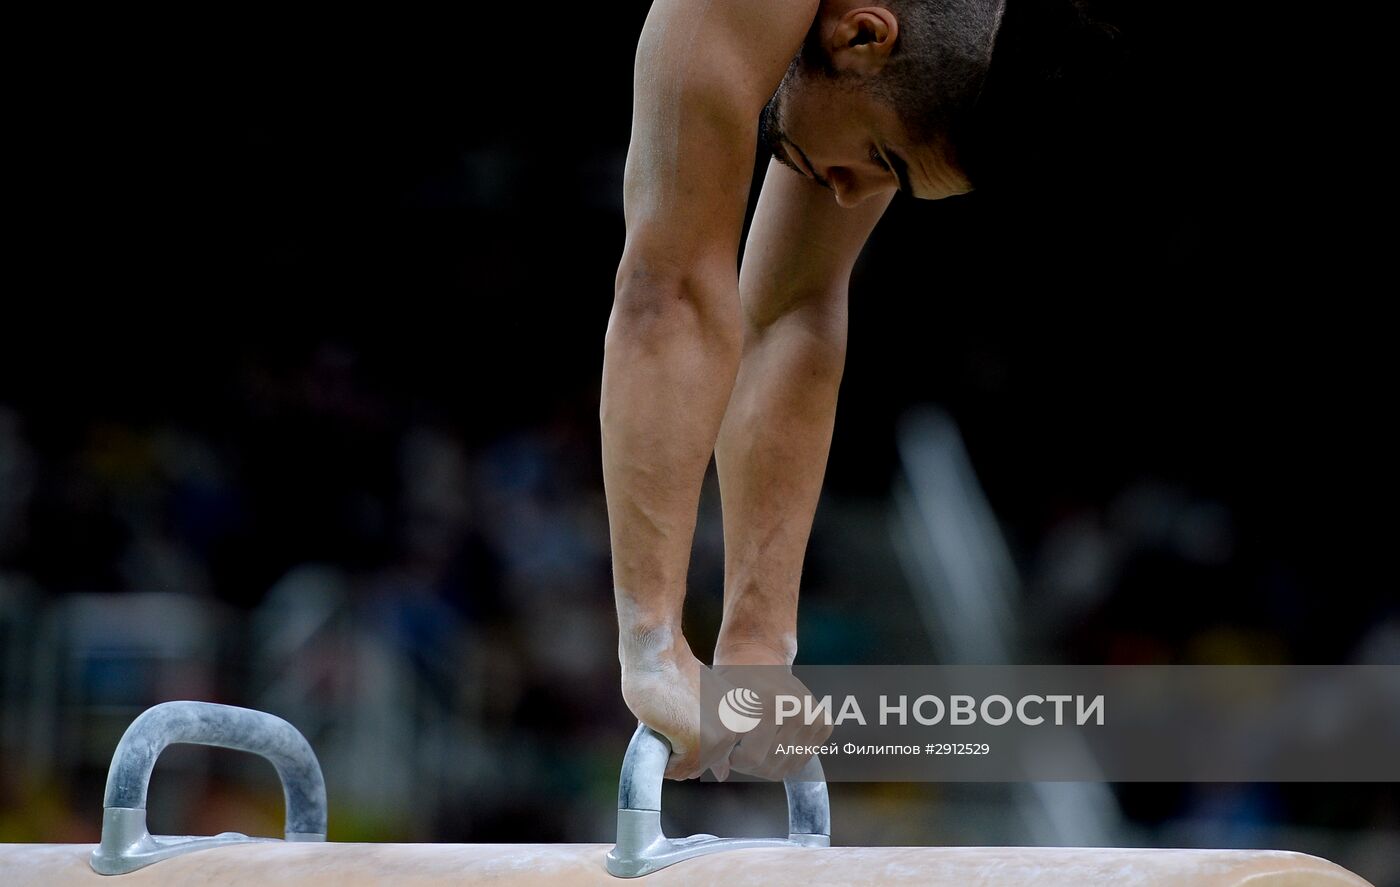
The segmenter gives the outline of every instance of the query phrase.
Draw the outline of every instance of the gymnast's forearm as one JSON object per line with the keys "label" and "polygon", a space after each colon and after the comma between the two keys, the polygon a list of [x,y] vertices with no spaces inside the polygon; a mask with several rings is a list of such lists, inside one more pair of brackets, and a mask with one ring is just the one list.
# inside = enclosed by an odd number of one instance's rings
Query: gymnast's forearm
{"label": "gymnast's forearm", "polygon": [[[751,317],[746,326],[744,352],[736,383],[721,430],[716,453],[723,505],[726,558],[724,616],[714,660],[716,664],[791,664],[797,652],[796,615],[802,565],[827,462],[845,353],[845,285],[833,285],[832,289],[793,301],[776,317]],[[745,304],[764,302],[745,293]]]}
{"label": "gymnast's forearm", "polygon": [[720,273],[673,274],[648,270],[643,261],[631,264],[624,260],[606,339],[601,408],[603,463],[613,554],[614,584],[620,633],[619,654],[624,668],[677,653],[684,645],[680,624],[698,497],[738,367],[741,340],[736,276],[730,270],[731,283]]}

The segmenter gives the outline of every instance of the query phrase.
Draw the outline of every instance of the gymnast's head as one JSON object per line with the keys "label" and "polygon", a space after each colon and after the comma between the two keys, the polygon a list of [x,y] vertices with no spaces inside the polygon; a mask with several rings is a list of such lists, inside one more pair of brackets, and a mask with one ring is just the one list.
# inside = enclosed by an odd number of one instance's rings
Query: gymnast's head
{"label": "gymnast's head", "polygon": [[[1068,93],[1081,92],[1086,60],[1116,35],[1112,28],[1093,19],[1081,0],[824,0],[802,47],[762,114],[759,135],[776,160],[833,191],[838,202],[847,207],[897,189],[917,198],[936,199],[964,193],[1003,176],[1009,140],[1060,137],[1065,129],[1050,119]],[[1026,158],[1037,154],[1044,145],[1021,143],[1015,147]]]}

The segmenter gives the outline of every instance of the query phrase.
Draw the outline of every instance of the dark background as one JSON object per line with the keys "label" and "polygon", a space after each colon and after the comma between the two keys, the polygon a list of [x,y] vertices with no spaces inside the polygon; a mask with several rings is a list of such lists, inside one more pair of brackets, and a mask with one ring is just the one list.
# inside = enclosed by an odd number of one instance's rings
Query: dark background
{"label": "dark background", "polygon": [[[619,188],[629,129],[631,57],[646,5],[358,15],[209,14],[73,21],[27,71],[18,104],[16,267],[0,322],[0,577],[10,629],[0,840],[95,840],[104,757],[131,714],[171,693],[168,679],[89,663],[70,601],[153,592],[189,594],[211,615],[209,662],[165,662],[208,698],[260,707],[257,614],[280,581],[307,564],[331,569],[347,632],[378,631],[424,698],[489,762],[451,782],[427,813],[379,810],[349,787],[342,837],[454,840],[607,840],[614,772],[631,722],[617,697],[596,418],[603,337],[623,234]],[[848,368],[804,604],[804,661],[939,661],[923,630],[863,604],[867,581],[911,613],[891,552],[875,545],[899,468],[894,429],[909,408],[937,403],[955,420],[1023,579],[1026,612],[1047,623],[1023,661],[1396,661],[1397,594],[1379,552],[1390,510],[1388,341],[1373,268],[1380,205],[1346,52],[1329,25],[1284,9],[1219,11],[1156,2],[1107,6],[1133,49],[1118,103],[1096,115],[1114,160],[1025,192],[993,188],[931,204],[898,198],[866,250],[853,281]],[[1286,844],[1372,864],[1400,821],[1393,787],[1125,787],[1117,795],[1139,840]],[[840,787],[835,802],[899,804],[914,843],[943,841],[931,825],[991,799],[928,787]],[[704,650],[718,611],[712,490],[697,545],[692,630]],[[1054,617],[1056,591],[1085,556],[1096,566],[1074,621]],[[232,777],[191,787],[266,812],[266,783],[241,801]],[[84,747],[24,766],[25,754],[60,734],[84,736]],[[1013,830],[967,835],[968,843],[1032,839]],[[897,836],[867,829],[846,843]]]}

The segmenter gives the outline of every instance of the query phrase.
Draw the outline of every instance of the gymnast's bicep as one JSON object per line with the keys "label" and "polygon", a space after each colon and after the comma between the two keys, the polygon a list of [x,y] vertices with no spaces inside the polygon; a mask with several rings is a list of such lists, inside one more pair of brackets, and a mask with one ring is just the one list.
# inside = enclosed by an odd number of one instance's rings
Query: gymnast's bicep
{"label": "gymnast's bicep", "polygon": [[686,274],[701,267],[727,268],[731,278],[737,274],[736,259],[751,180],[760,111],[778,85],[815,16],[816,0],[783,0],[756,4],[750,0],[659,0],[653,5],[638,46],[634,76],[633,126],[624,182],[624,208],[628,231],[623,266],[648,274],[671,268]]}

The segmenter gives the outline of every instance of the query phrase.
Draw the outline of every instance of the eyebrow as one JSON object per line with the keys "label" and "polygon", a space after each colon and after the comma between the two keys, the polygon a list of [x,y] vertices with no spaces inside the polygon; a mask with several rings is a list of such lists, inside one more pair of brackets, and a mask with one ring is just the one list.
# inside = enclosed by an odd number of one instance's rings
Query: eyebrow
{"label": "eyebrow", "polygon": [[912,197],[913,193],[908,174],[908,168],[906,162],[893,152],[886,150],[885,155],[888,162],[897,179],[901,191]]}

